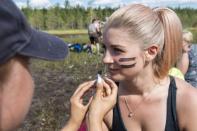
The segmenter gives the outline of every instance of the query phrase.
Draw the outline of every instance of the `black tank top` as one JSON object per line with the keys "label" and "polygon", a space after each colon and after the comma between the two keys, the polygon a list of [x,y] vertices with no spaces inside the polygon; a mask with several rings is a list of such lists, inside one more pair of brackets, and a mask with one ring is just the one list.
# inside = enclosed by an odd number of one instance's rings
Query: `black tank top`
{"label": "black tank top", "polygon": [[[173,77],[170,77],[170,84],[168,92],[167,105],[167,116],[166,120],[165,131],[179,131],[178,122],[177,124],[176,109],[176,85],[175,81]],[[121,117],[118,101],[117,102],[113,110],[113,115],[112,130],[110,131],[127,131],[124,125],[123,121]]]}

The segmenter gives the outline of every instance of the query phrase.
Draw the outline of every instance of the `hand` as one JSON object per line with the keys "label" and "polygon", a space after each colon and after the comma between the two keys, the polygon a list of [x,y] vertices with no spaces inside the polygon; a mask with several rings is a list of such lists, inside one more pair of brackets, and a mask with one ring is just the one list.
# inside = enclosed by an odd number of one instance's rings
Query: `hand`
{"label": "hand", "polygon": [[79,86],[72,96],[70,100],[71,104],[71,114],[67,124],[62,130],[63,131],[73,131],[78,130],[83,120],[88,109],[88,107],[92,99],[91,97],[89,101],[85,106],[83,103],[83,98],[82,98],[85,93],[92,87],[94,86],[95,81],[88,81],[90,82],[86,82],[80,85]]}
{"label": "hand", "polygon": [[105,82],[103,79],[101,83],[97,83],[96,86],[96,93],[89,107],[88,116],[87,115],[88,119],[90,125],[92,121],[93,123],[94,121],[98,123],[102,123],[104,116],[113,108],[116,103],[117,94],[118,88],[116,84],[111,80],[107,78],[105,78]]}

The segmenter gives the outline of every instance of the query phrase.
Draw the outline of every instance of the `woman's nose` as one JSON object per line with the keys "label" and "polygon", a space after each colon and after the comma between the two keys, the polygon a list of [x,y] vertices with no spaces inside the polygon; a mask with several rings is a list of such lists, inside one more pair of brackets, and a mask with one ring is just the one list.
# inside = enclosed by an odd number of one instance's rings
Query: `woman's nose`
{"label": "woman's nose", "polygon": [[103,63],[106,64],[110,64],[114,62],[113,59],[113,58],[109,51],[106,51],[104,54],[103,59]]}

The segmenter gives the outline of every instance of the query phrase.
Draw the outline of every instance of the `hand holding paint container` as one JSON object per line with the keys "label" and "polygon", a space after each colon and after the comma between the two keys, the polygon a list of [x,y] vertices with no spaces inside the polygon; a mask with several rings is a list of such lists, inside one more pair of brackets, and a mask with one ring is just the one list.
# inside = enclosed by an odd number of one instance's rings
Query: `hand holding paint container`
{"label": "hand holding paint container", "polygon": [[101,93],[102,97],[105,97],[111,94],[111,88],[110,87],[101,76],[100,74],[97,74],[96,85],[97,90],[98,88],[102,90],[102,95]]}
{"label": "hand holding paint container", "polygon": [[96,84],[101,84],[103,80],[100,74],[98,74],[97,73]]}

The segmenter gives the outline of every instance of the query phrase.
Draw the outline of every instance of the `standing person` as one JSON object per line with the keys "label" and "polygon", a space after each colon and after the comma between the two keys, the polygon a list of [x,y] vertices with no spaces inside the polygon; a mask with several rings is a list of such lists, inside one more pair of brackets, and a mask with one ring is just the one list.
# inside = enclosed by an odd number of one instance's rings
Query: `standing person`
{"label": "standing person", "polygon": [[96,47],[96,52],[99,53],[99,47],[100,49],[99,44],[99,42],[100,32],[101,34],[99,22],[98,20],[94,18],[92,21],[92,22],[88,27],[88,33],[91,44],[92,50],[94,50],[95,45]]}
{"label": "standing person", "polygon": [[[120,8],[111,15],[105,26],[103,34],[103,39],[105,50],[103,61],[106,65],[109,71],[109,75],[114,81],[118,82],[118,96],[116,106],[111,110],[106,112],[103,108],[99,108],[98,104],[94,104],[94,110],[89,110],[88,114],[88,118],[94,118],[94,120],[88,121],[93,123],[89,125],[90,130],[97,126],[96,130],[129,131],[176,131],[182,130],[187,131],[196,131],[197,127],[196,123],[197,119],[197,90],[183,80],[171,77],[168,76],[169,69],[176,63],[180,55],[182,47],[182,26],[180,20],[174,11],[168,8],[158,8],[152,9],[146,6],[138,4],[133,4]],[[104,118],[99,117],[106,113],[107,113]]]}
{"label": "standing person", "polygon": [[178,68],[181,70],[185,77],[185,80],[192,85],[192,86],[197,87],[197,46],[196,44],[192,44],[193,38],[193,34],[189,31],[183,31],[183,40],[182,55],[180,59],[178,64]]}

